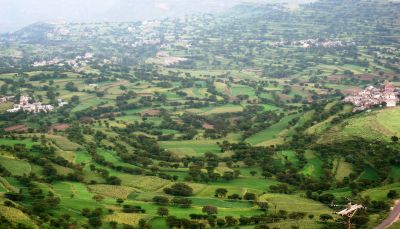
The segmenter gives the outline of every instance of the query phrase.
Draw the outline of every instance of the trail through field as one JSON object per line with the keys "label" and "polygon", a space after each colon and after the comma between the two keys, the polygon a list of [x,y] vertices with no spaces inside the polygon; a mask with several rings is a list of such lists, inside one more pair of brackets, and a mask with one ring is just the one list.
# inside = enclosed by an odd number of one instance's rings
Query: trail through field
{"label": "trail through field", "polygon": [[228,86],[229,87],[226,87],[224,91],[226,95],[228,95],[230,101],[233,101],[237,99],[235,98],[237,97],[233,96],[232,92],[232,88]]}
{"label": "trail through field", "polygon": [[129,84],[129,82],[125,80],[120,80],[122,81],[119,81],[110,85],[108,85],[100,89],[105,93],[108,94],[108,91],[113,88],[116,87],[123,85]]}
{"label": "trail through field", "polygon": [[400,200],[397,200],[395,206],[389,215],[381,224],[374,228],[375,229],[383,229],[387,228],[397,221],[399,219],[400,215]]}

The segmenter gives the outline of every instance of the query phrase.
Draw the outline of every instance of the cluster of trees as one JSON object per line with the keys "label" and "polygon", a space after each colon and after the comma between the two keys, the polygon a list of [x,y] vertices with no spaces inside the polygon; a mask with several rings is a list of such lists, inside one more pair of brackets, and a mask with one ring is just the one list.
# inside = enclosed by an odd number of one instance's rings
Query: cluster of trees
{"label": "cluster of trees", "polygon": [[[263,229],[268,228],[268,224],[288,219],[293,220],[301,220],[307,217],[312,220],[315,216],[311,214],[307,216],[307,214],[303,212],[288,212],[284,210],[280,210],[275,213],[269,214],[257,215],[249,217],[242,216],[237,218],[230,216],[226,216],[223,218],[217,216],[218,210],[215,206],[205,206],[201,209],[204,215],[200,214],[190,214],[190,219],[183,218],[179,218],[175,216],[168,216],[166,219],[169,228],[204,228],[208,225],[212,227],[231,227],[240,226],[255,225],[255,228]],[[321,222],[325,222],[333,220],[332,216],[328,214],[321,214],[319,218]],[[362,220],[357,220],[357,222],[362,222]],[[359,224],[364,226],[365,224]]]}
{"label": "cluster of trees", "polygon": [[172,187],[167,187],[162,190],[167,194],[177,196],[189,196],[193,195],[193,188],[192,188],[188,185],[184,183],[176,183],[171,186]]}
{"label": "cluster of trees", "polygon": [[190,208],[192,203],[192,200],[187,198],[178,197],[174,197],[171,199],[167,197],[163,196],[156,196],[152,198],[152,201],[157,204],[163,206],[171,205],[173,206],[177,206],[183,208]]}

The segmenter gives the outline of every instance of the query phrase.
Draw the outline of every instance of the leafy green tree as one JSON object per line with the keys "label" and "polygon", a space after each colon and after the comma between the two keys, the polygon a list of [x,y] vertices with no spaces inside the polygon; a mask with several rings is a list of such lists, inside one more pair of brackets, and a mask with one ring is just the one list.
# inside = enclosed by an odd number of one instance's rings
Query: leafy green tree
{"label": "leafy green tree", "polygon": [[157,214],[162,217],[168,216],[169,214],[169,210],[167,208],[163,207],[159,207],[157,210]]}
{"label": "leafy green tree", "polygon": [[396,190],[390,190],[387,194],[387,198],[392,199],[393,199],[397,198],[398,194]]}
{"label": "leafy green tree", "polygon": [[321,221],[325,222],[329,220],[332,220],[333,218],[331,215],[327,214],[321,214],[319,218],[320,218]]}
{"label": "leafy green tree", "polygon": [[225,197],[228,192],[228,190],[224,188],[219,188],[215,190],[215,196],[218,197]]}
{"label": "leafy green tree", "polygon": [[202,212],[207,214],[208,215],[216,215],[218,212],[218,208],[214,206],[208,205],[207,206],[203,206],[202,211]]}

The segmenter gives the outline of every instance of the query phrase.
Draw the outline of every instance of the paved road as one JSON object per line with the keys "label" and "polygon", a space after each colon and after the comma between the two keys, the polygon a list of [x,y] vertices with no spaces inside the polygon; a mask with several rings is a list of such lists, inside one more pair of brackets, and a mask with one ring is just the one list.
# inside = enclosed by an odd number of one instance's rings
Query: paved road
{"label": "paved road", "polygon": [[395,206],[388,217],[379,225],[374,228],[375,229],[384,229],[392,225],[400,216],[400,200],[397,202]]}

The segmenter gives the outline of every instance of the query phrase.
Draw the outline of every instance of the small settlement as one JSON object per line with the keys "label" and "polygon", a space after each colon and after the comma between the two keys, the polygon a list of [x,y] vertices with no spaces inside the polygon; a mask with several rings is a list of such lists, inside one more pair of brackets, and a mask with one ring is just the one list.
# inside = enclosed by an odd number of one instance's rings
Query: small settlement
{"label": "small settlement", "polygon": [[387,83],[382,88],[377,88],[370,86],[359,92],[352,95],[348,96],[344,99],[344,102],[351,103],[356,107],[352,111],[354,112],[366,110],[378,105],[386,105],[386,107],[395,107],[399,101],[399,97],[400,93],[398,88],[397,88],[391,83]]}
{"label": "small settlement", "polygon": [[[54,106],[53,105],[49,105],[43,104],[40,102],[35,102],[31,103],[31,98],[27,96],[21,96],[20,99],[19,103],[15,104],[14,104],[12,109],[8,109],[7,112],[11,113],[15,113],[21,111],[27,112],[30,113],[50,112],[54,110]],[[58,102],[58,106],[61,107],[68,104],[69,103],[62,101],[64,100],[59,99]]]}

